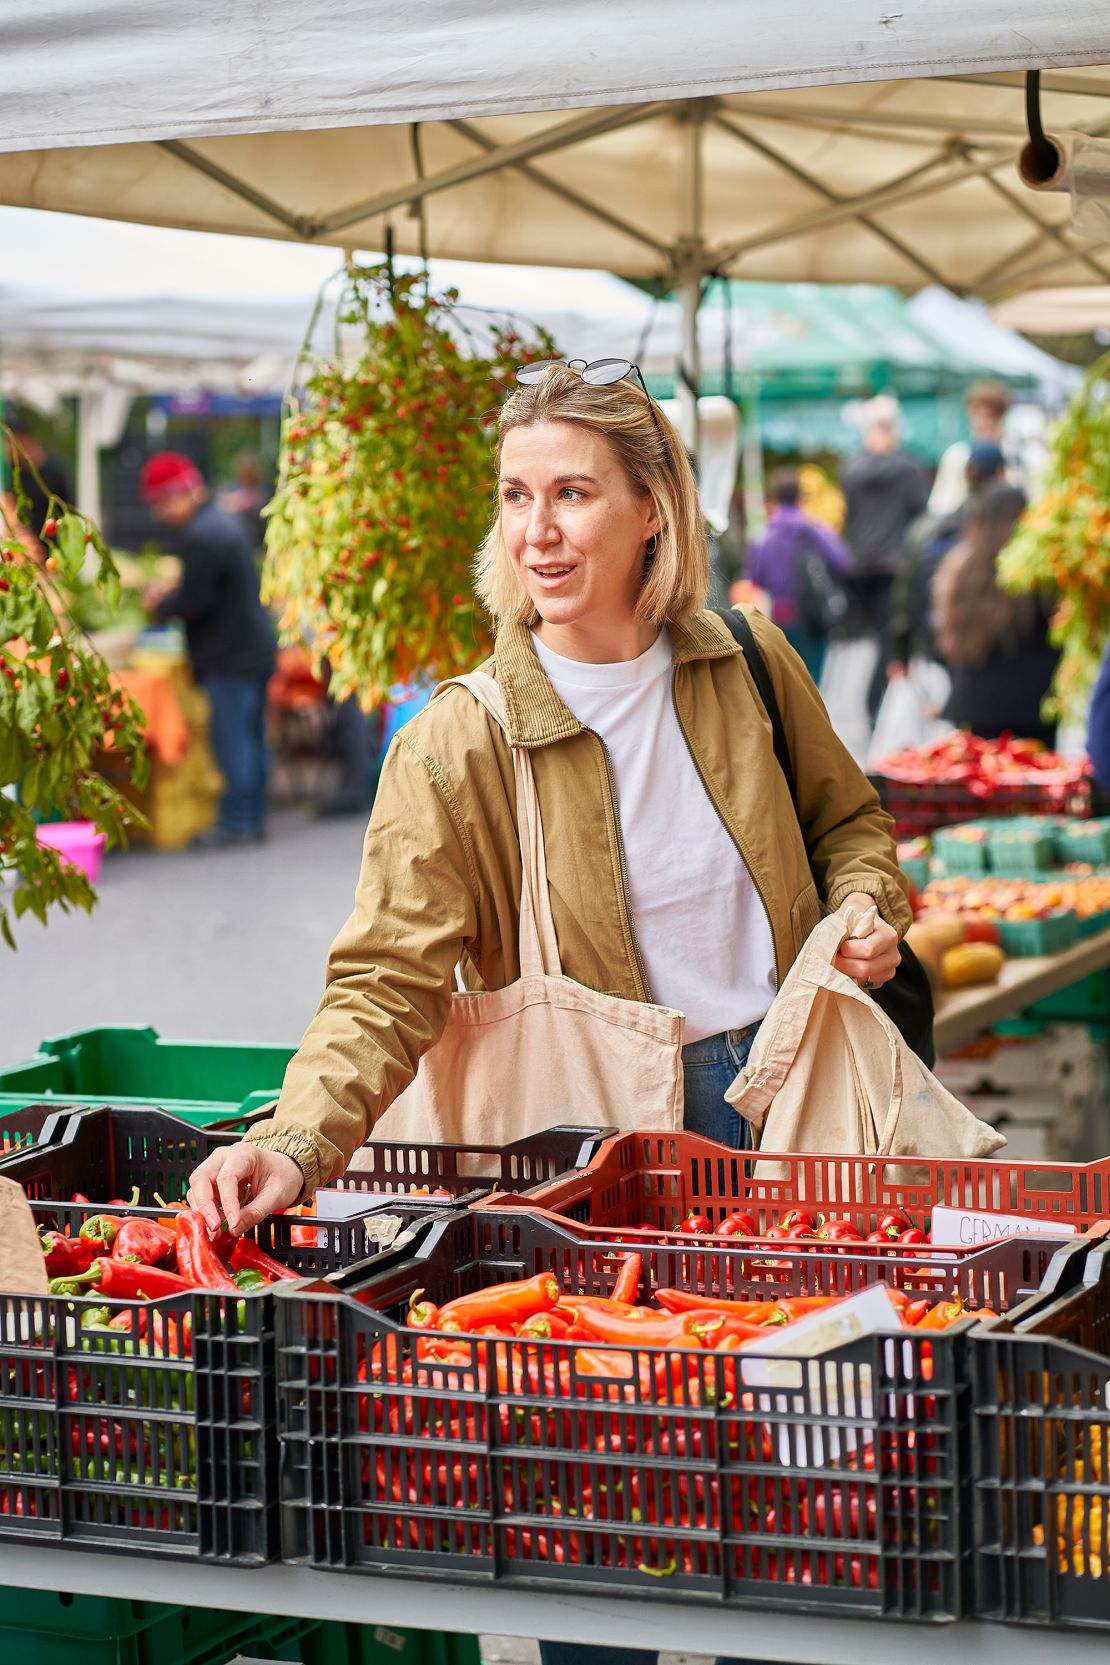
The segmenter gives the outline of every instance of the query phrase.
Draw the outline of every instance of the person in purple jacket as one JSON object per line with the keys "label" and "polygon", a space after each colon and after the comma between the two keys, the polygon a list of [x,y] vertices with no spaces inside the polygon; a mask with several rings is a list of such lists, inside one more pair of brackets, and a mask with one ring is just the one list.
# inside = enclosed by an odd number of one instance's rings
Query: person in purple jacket
{"label": "person in purple jacket", "polygon": [[1110,646],[1102,662],[1092,695],[1088,715],[1087,750],[1096,780],[1105,792],[1110,792]]}
{"label": "person in purple jacket", "polygon": [[772,600],[772,621],[780,627],[801,657],[815,682],[819,681],[828,644],[830,626],[843,596],[837,580],[852,570],[853,558],[846,544],[833,530],[805,513],[801,507],[797,472],[784,468],[773,475],[769,504],[769,526],[763,537],[749,545],[745,561],[745,578],[768,593]]}

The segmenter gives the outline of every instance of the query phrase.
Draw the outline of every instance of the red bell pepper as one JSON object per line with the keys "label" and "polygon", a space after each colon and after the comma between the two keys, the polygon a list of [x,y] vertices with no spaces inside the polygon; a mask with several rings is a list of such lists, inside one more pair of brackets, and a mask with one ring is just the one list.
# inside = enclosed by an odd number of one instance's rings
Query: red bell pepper
{"label": "red bell pepper", "polygon": [[96,1245],[88,1240],[80,1237],[69,1237],[57,1231],[48,1231],[42,1235],[41,1240],[48,1278],[52,1279],[77,1276],[88,1270],[97,1252]]}
{"label": "red bell pepper", "polygon": [[153,1221],[139,1218],[131,1218],[119,1223],[112,1245],[112,1257],[138,1260],[149,1265],[154,1265],[170,1256],[174,1252],[176,1242],[175,1233]]}

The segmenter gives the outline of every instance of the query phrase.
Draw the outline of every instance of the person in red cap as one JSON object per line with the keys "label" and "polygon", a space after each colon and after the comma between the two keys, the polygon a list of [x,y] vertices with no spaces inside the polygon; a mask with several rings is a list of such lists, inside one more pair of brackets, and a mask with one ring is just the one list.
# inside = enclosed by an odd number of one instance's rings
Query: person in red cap
{"label": "person in red cap", "polygon": [[217,824],[194,842],[207,848],[254,842],[265,835],[266,801],[265,694],[276,656],[274,626],[259,597],[259,567],[241,522],[219,510],[210,500],[204,480],[192,460],[180,453],[160,452],[147,459],[140,476],[141,491],[155,516],[176,533],[170,547],[182,558],[182,577],[177,589],[151,597],[153,615],[160,623],[175,617],[183,621],[194,674],[210,701],[212,745],[226,784]]}

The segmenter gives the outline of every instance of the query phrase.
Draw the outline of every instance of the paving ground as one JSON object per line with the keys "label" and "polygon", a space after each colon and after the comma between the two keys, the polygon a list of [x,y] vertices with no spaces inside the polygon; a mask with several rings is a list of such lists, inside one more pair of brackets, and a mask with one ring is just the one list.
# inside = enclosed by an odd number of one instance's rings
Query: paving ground
{"label": "paving ground", "polygon": [[99,1024],[149,1023],[169,1038],[298,1042],[322,991],[325,955],[331,939],[350,910],[359,866],[364,825],[357,817],[318,821],[298,809],[276,813],[265,844],[204,853],[137,850],[111,853],[105,863],[94,914],[53,915],[45,930],[32,918],[18,923],[16,955],[0,946],[0,1060],[7,1062],[29,1055],[42,1036]]}

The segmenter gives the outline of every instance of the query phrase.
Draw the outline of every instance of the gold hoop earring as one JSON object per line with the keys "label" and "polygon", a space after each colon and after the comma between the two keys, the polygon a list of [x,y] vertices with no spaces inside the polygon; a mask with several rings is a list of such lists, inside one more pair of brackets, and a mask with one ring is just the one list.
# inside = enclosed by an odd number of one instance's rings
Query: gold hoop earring
{"label": "gold hoop earring", "polygon": [[645,543],[645,556],[650,559],[656,555],[659,545],[659,537],[658,533],[653,533]]}

